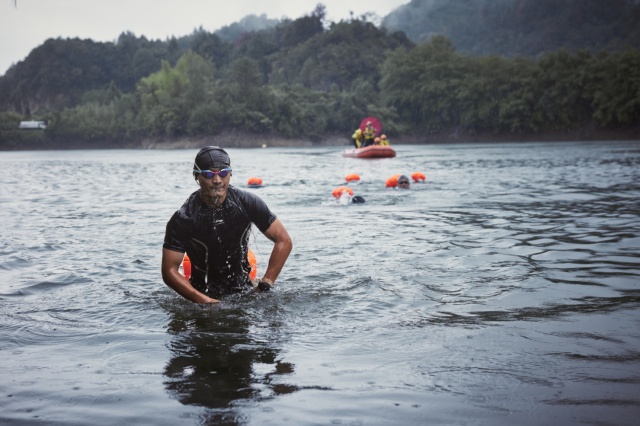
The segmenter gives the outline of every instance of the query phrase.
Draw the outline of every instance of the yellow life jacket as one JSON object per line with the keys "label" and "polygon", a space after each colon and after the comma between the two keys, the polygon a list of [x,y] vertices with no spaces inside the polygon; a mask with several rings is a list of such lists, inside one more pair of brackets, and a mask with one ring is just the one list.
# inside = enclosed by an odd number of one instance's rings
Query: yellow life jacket
{"label": "yellow life jacket", "polygon": [[375,137],[375,129],[371,127],[372,128],[365,128],[364,133],[365,140],[366,139],[374,139]]}

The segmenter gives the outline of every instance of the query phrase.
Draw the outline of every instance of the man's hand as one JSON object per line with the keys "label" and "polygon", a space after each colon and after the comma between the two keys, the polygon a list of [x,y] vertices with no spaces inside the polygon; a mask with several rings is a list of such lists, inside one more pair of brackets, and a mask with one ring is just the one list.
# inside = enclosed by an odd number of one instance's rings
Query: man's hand
{"label": "man's hand", "polygon": [[258,288],[262,291],[268,291],[272,289],[273,284],[263,280],[260,280],[258,284]]}
{"label": "man's hand", "polygon": [[265,236],[274,243],[274,245],[268,263],[267,269],[260,281],[264,281],[273,286],[292,249],[292,242],[290,237],[285,228],[278,218],[276,219],[264,233]]}
{"label": "man's hand", "polygon": [[161,269],[163,281],[175,291],[186,299],[198,304],[218,303],[219,301],[204,294],[195,289],[191,284],[179,271],[179,267],[184,257],[184,253],[182,253],[163,248],[162,263]]}

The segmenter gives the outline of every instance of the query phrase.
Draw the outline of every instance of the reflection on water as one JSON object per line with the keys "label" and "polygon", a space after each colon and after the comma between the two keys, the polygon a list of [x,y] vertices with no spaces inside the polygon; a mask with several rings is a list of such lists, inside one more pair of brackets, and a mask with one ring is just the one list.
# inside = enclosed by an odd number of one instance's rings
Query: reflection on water
{"label": "reflection on water", "polygon": [[294,371],[294,365],[280,360],[276,342],[258,341],[251,331],[252,324],[242,308],[221,309],[208,307],[200,309],[184,308],[170,310],[171,319],[168,325],[168,331],[172,337],[169,346],[172,356],[165,369],[165,386],[181,403],[211,408],[209,419],[217,424],[226,423],[231,424],[242,419],[242,415],[233,410],[234,405],[244,400],[257,402],[296,391],[297,387],[283,382],[283,378]]}
{"label": "reflection on water", "polygon": [[[165,222],[196,187],[189,173],[195,151],[137,151],[0,153],[0,357],[0,424],[102,424],[474,424],[511,425],[570,424],[635,425],[640,412],[640,150],[637,142],[597,143],[463,144],[436,146],[397,146],[397,158],[368,161],[342,158],[338,148],[293,148],[229,150],[234,163],[233,184],[242,188],[250,176],[260,176],[266,184],[257,191],[288,228],[295,246],[274,292],[229,299],[214,307],[198,307],[183,300],[162,283],[159,268]],[[367,203],[340,205],[330,195],[348,173],[359,173],[361,182],[349,184]],[[428,182],[412,184],[410,191],[387,190],[383,184],[390,175],[424,171]],[[265,268],[271,244],[256,230],[250,241],[260,268]],[[101,173],[87,181],[86,164]]]}

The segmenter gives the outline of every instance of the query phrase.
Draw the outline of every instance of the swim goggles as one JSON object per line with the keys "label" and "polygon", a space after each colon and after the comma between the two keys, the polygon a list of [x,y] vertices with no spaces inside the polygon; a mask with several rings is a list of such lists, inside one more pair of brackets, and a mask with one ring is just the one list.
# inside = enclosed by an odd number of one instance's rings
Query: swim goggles
{"label": "swim goggles", "polygon": [[204,178],[209,179],[213,178],[215,175],[219,175],[222,178],[224,178],[232,172],[232,169],[228,168],[224,168],[219,171],[203,170],[201,170],[198,166],[194,164],[195,168],[194,166],[193,173],[196,174],[201,174]]}

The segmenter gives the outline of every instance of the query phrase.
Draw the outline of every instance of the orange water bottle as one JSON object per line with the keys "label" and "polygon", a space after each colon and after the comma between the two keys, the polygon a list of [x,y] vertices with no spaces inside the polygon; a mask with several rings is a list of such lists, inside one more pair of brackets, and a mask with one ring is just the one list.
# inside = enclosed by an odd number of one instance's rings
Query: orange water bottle
{"label": "orange water bottle", "polygon": [[191,273],[191,263],[189,258],[187,254],[185,253],[182,264],[183,270],[183,274],[186,279],[189,280]]}

